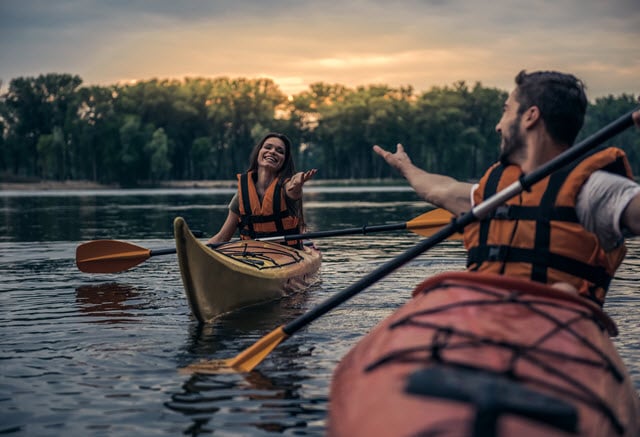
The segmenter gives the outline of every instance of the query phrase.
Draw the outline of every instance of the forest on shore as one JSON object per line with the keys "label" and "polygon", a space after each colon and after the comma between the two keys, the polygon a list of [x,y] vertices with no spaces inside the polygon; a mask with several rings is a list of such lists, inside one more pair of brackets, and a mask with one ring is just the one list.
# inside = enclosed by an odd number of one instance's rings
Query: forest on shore
{"label": "forest on shore", "polygon": [[[38,76],[13,78],[0,98],[0,182],[80,181],[124,187],[157,186],[166,181],[233,180],[236,173],[246,170],[250,150],[267,131],[278,131],[287,134],[295,145],[294,155],[298,169],[319,168],[318,179],[378,179],[398,176],[383,160],[373,154],[371,148],[375,143],[392,150],[401,142],[416,164],[423,168],[464,180],[476,180],[497,157],[499,139],[494,130],[509,91],[461,81],[417,93],[411,86],[395,87],[379,84],[350,88],[339,84],[315,83],[302,92],[288,97],[272,79],[216,78],[155,79],[107,86],[85,86],[78,75],[50,73]],[[590,135],[638,105],[637,97],[632,94],[601,97],[589,103],[585,125],[578,140]],[[626,150],[635,175],[640,174],[640,134],[630,129],[609,142]]]}

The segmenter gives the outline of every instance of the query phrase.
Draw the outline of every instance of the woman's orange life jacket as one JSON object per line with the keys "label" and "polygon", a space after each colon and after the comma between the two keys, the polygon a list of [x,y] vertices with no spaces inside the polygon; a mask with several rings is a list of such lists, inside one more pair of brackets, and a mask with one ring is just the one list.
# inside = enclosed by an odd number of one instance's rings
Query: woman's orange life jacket
{"label": "woman's orange life jacket", "polygon": [[[580,294],[602,305],[609,285],[626,252],[624,244],[606,253],[595,234],[589,232],[579,223],[575,209],[577,196],[582,186],[594,171],[603,170],[632,178],[630,165],[623,151],[617,148],[612,147],[592,153],[582,160],[553,173],[496,209],[489,217],[465,227],[464,240],[468,253],[467,268],[472,271],[489,272],[526,278],[543,283],[567,282],[575,286]],[[491,166],[480,181],[479,186],[474,193],[474,201],[476,205],[519,179],[523,173],[519,166],[498,164]]]}
{"label": "woman's orange life jacket", "polygon": [[[240,218],[238,226],[242,239],[253,239],[277,236],[291,235],[300,233],[298,217],[292,215],[288,208],[283,187],[287,179],[277,178],[268,186],[261,203],[255,185],[253,170],[247,173],[238,174],[238,189]],[[300,240],[294,240],[284,243],[291,246],[300,247]]]}

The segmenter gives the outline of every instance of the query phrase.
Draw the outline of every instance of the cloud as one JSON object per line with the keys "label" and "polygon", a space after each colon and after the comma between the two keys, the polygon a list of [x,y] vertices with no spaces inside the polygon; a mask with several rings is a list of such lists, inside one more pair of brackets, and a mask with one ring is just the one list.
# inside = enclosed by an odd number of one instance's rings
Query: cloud
{"label": "cloud", "polygon": [[565,0],[560,2],[548,0],[475,2],[456,0],[407,0],[392,2],[377,0],[311,2],[307,1],[215,1],[121,0],[104,2],[95,0],[1,0],[0,9],[0,77],[6,84],[11,78],[51,72],[67,72],[80,75],[87,83],[108,84],[123,80],[193,76],[272,77],[286,93],[300,92],[313,82],[339,83],[350,86],[384,83],[392,86],[411,85],[419,91],[461,80],[509,89],[518,70],[555,69],[575,73],[587,82],[592,97],[607,94],[638,93],[637,79],[640,75],[640,11],[635,0]]}

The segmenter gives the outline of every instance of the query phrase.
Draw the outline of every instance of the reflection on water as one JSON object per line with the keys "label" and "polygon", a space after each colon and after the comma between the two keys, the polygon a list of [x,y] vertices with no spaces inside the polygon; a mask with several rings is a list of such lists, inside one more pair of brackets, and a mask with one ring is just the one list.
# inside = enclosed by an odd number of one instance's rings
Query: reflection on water
{"label": "reflection on water", "polygon": [[[255,370],[247,374],[208,376],[193,375],[183,386],[183,392],[172,395],[171,400],[165,404],[167,408],[189,416],[193,422],[183,433],[188,434],[211,433],[217,430],[232,429],[234,435],[253,435],[258,430],[281,433],[289,429],[300,429],[296,434],[310,431],[310,424],[322,419],[326,413],[325,408],[315,408],[300,402],[302,383],[294,379],[281,377],[268,377],[260,371]],[[326,402],[326,398],[314,400],[318,402]]]}
{"label": "reflection on water", "polygon": [[[185,415],[193,422],[184,430],[185,434],[195,435],[223,430],[233,430],[233,435],[255,435],[256,430],[281,433],[289,429],[298,429],[314,435],[323,435],[322,428],[313,429],[319,424],[323,424],[326,413],[326,394],[314,398],[304,393],[305,381],[315,377],[309,375],[307,369],[299,362],[302,357],[312,359],[313,345],[304,344],[294,337],[278,347],[277,353],[266,363],[267,372],[255,370],[247,374],[229,373],[217,375],[190,375],[181,392],[173,394],[170,401],[164,404],[167,408]],[[308,298],[314,291],[320,291],[317,283],[312,289],[272,302],[255,305],[220,317],[213,323],[205,325],[191,324],[190,335],[185,349],[188,353],[184,365],[194,363],[194,357],[211,358],[232,358],[261,337],[286,321],[294,318],[306,310]]]}
{"label": "reflection on water", "polygon": [[[229,354],[229,350],[225,343],[230,339],[244,338],[255,333],[266,333],[274,329],[285,321],[293,319],[306,310],[307,296],[318,288],[320,284],[316,284],[304,292],[297,293],[282,299],[253,305],[221,316],[211,323],[207,324],[190,323],[189,328],[189,340],[185,347],[186,351],[191,355],[206,357],[213,356],[219,350]],[[262,336],[255,337],[256,340]]]}
{"label": "reflection on water", "polygon": [[[174,255],[153,257],[129,271],[113,275],[79,273],[74,259],[77,243],[98,238],[123,239],[150,249],[173,247],[171,222],[176,215],[184,215],[191,227],[211,233],[225,220],[229,192],[178,192],[53,196],[0,197],[0,268],[4,276],[0,288],[0,434],[29,436],[68,435],[188,435],[217,434],[238,436],[284,434],[324,436],[329,385],[334,367],[351,346],[379,322],[408,299],[412,289],[425,278],[444,271],[464,269],[465,254],[460,242],[443,242],[307,326],[280,345],[250,374],[184,375],[178,370],[201,360],[233,358],[263,336],[349,286],[386,261],[416,244],[421,238],[407,231],[317,239],[316,243],[323,252],[320,282],[304,293],[230,313],[207,325],[199,325],[190,314]],[[337,190],[331,193],[315,192],[305,198],[306,218],[314,231],[410,221],[428,209],[409,191],[354,192]],[[605,308],[622,332],[614,341],[640,390],[640,298],[635,284],[640,277],[640,238],[630,241],[628,258],[618,273]]]}
{"label": "reflection on water", "polygon": [[92,317],[92,322],[97,323],[136,323],[136,316],[140,310],[145,309],[145,304],[138,299],[139,294],[133,286],[120,284],[113,282],[94,285],[83,285],[76,288],[76,300],[80,313]]}

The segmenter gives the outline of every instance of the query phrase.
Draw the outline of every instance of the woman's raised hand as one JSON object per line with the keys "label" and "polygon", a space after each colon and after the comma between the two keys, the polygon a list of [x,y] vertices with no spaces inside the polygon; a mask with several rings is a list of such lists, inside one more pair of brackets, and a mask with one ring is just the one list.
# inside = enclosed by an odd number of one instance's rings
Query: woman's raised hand
{"label": "woman's raised hand", "polygon": [[302,195],[302,186],[309,180],[314,177],[317,172],[317,169],[312,169],[307,171],[294,174],[288,182],[286,186],[287,195],[293,199],[299,199]]}

